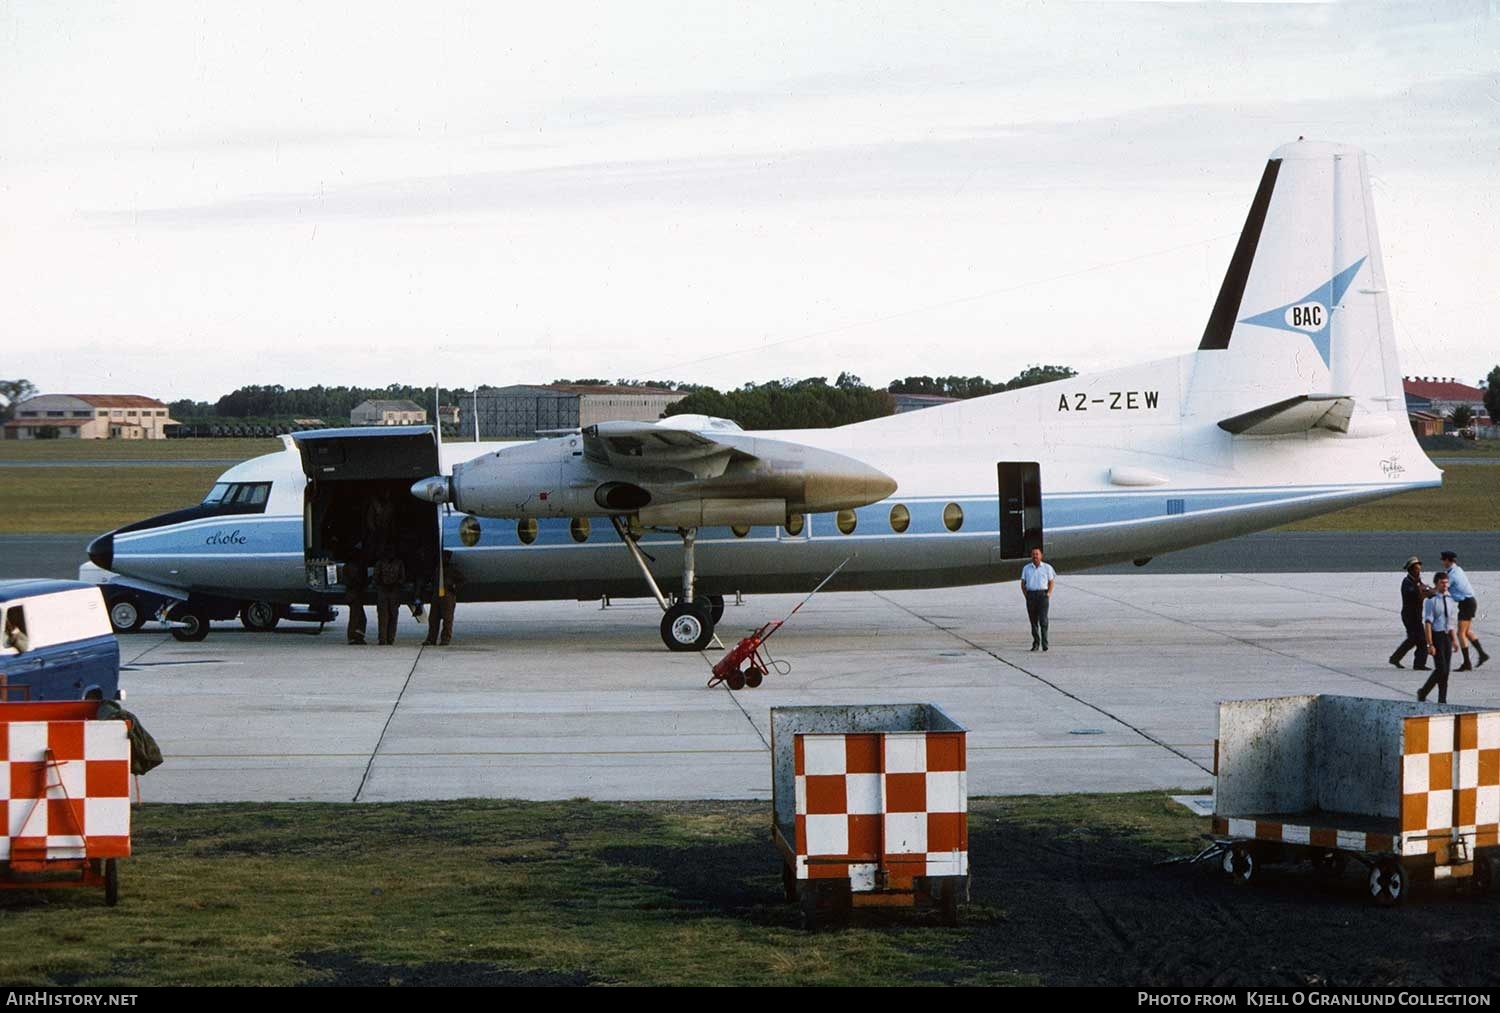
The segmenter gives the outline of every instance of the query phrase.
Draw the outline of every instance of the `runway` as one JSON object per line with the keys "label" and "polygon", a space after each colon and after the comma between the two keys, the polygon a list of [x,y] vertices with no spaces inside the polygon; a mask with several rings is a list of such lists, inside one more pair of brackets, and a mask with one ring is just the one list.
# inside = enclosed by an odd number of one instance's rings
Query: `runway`
{"label": "runway", "polygon": [[[121,638],[128,702],[159,740],[168,762],[141,780],[149,801],[285,800],[362,801],[472,797],[635,799],[767,798],[770,790],[768,709],[785,705],[912,701],[937,703],[969,728],[969,791],[975,795],[1205,788],[1210,784],[1218,699],[1324,692],[1385,697],[1411,696],[1419,680],[1384,661],[1402,635],[1396,616],[1399,576],[1393,570],[1370,574],[1064,575],[1053,603],[1053,650],[1032,654],[1016,584],[933,592],[821,594],[770,642],[773,655],[791,666],[754,692],[704,688],[709,666],[719,655],[669,654],[659,644],[655,606],[560,603],[460,606],[457,642],[449,648],[419,647],[422,631],[407,618],[396,647],[349,647],[337,629],[252,634],[222,624],[202,644],[180,644],[161,632]],[[795,596],[766,596],[729,608],[720,629],[727,641],[794,606]],[[1500,704],[1499,663],[1455,678],[1450,701]],[[1470,570],[1483,600],[1500,573]]]}

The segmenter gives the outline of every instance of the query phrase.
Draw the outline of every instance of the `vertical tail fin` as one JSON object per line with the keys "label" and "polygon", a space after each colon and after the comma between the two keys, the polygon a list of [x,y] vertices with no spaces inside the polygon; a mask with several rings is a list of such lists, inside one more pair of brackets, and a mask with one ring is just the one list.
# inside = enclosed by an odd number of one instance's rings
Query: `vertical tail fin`
{"label": "vertical tail fin", "polygon": [[1405,412],[1404,395],[1364,152],[1350,145],[1299,141],[1277,148],[1266,166],[1249,215],[1199,346],[1202,351],[1252,345],[1277,332],[1304,336],[1328,374],[1328,393],[1353,396],[1361,410],[1374,414]]}

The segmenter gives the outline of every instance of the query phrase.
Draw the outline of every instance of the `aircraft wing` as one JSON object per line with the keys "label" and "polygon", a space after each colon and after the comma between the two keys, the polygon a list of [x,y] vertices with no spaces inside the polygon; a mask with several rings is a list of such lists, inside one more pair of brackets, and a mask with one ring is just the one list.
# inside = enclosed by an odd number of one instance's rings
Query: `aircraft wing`
{"label": "aircraft wing", "polygon": [[661,426],[655,423],[621,421],[596,424],[582,429],[585,458],[593,463],[628,472],[648,472],[677,471],[700,481],[722,475],[732,461],[753,459],[755,455],[734,444],[735,436],[727,433],[710,435],[701,431]]}

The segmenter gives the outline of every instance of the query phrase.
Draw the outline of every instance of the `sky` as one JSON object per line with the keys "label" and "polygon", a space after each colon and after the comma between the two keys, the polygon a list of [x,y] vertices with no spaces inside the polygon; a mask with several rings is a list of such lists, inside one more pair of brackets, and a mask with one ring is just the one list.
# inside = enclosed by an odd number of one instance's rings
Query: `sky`
{"label": "sky", "polygon": [[863,3],[763,0],[753,3],[121,3],[2,0],[0,21],[0,378],[28,377],[42,390],[211,400],[244,384],[511,384],[577,377],[672,379],[720,386],[851,372],[878,386],[908,374],[1011,376],[1031,364],[1056,363],[1091,372],[1195,349],[1268,153],[1298,136],[1355,143],[1368,150],[1403,372],[1478,381],[1500,360],[1500,4]]}

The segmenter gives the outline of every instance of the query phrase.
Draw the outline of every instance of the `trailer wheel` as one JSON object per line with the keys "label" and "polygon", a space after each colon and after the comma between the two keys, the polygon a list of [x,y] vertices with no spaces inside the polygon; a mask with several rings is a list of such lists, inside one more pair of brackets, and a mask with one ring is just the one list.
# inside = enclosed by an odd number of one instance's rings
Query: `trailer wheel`
{"label": "trailer wheel", "polygon": [[744,680],[746,687],[753,689],[759,687],[762,683],[763,677],[759,669],[753,666],[753,665],[744,672]]}
{"label": "trailer wheel", "polygon": [[110,907],[117,906],[119,891],[119,881],[117,860],[112,858],[106,860],[104,864],[104,874],[105,904]]}
{"label": "trailer wheel", "polygon": [[1392,859],[1382,859],[1371,868],[1369,876],[1369,885],[1372,898],[1379,906],[1388,907],[1397,905],[1405,898],[1406,886],[1405,872],[1400,863]]}
{"label": "trailer wheel", "polygon": [[1232,877],[1232,882],[1237,886],[1247,886],[1254,877],[1256,864],[1254,852],[1251,847],[1245,844],[1235,844],[1224,856],[1222,866],[1225,872]]}
{"label": "trailer wheel", "polygon": [[743,689],[746,684],[746,679],[745,674],[737,670],[733,670],[726,675],[724,679],[725,683],[731,691],[737,691]]}

